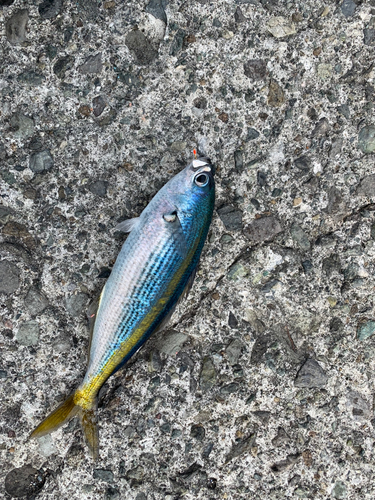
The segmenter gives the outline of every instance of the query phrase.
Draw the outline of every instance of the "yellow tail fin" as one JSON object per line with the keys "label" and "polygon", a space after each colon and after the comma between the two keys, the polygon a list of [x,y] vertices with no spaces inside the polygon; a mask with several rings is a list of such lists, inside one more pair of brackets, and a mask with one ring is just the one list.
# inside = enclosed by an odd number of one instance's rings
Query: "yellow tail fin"
{"label": "yellow tail fin", "polygon": [[96,404],[90,409],[85,409],[75,403],[74,398],[76,394],[72,394],[55,410],[42,421],[34,430],[31,434],[29,438],[37,438],[53,432],[73,418],[78,415],[80,420],[86,441],[92,455],[95,460],[98,458],[98,450],[99,446],[98,431],[96,417]]}

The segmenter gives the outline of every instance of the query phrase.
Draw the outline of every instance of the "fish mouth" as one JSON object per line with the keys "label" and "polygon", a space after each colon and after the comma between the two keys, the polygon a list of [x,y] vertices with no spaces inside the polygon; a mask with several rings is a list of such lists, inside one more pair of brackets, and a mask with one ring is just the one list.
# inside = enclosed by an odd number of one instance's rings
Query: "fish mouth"
{"label": "fish mouth", "polygon": [[201,157],[193,160],[190,166],[190,167],[193,172],[204,172],[211,173],[213,176],[215,173],[215,168],[212,164],[210,159],[206,157]]}

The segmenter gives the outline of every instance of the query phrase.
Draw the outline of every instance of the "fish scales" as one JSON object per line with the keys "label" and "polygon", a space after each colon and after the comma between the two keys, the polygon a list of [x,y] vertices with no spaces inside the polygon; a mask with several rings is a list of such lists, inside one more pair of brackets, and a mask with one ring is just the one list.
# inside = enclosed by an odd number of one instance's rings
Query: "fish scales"
{"label": "fish scales", "polygon": [[98,456],[98,433],[96,423],[97,394],[106,380],[122,366],[139,349],[152,333],[164,327],[184,291],[191,285],[212,217],[215,195],[212,164],[206,159],[195,160],[166,184],[155,196],[139,217],[118,225],[130,233],[117,258],[111,274],[102,292],[97,313],[91,341],[88,366],[83,381],[74,393],[36,428],[30,436],[37,437],[53,431],[76,414],[80,417],[86,440],[94,457]]}

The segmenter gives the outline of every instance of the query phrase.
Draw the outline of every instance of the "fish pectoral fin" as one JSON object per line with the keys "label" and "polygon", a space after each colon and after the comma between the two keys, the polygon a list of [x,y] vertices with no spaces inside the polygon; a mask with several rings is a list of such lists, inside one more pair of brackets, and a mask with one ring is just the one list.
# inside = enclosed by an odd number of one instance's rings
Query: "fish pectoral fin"
{"label": "fish pectoral fin", "polygon": [[185,235],[183,231],[181,223],[176,210],[173,211],[165,214],[164,213],[163,218],[166,224],[167,229],[171,232],[175,245],[176,250],[182,259],[186,258],[188,251],[186,239]]}
{"label": "fish pectoral fin", "polygon": [[36,438],[41,437],[54,431],[67,422],[77,414],[80,408],[81,407],[75,405],[74,398],[74,394],[72,394],[57,408],[40,423],[34,430],[30,435],[29,438]]}
{"label": "fish pectoral fin", "polygon": [[130,233],[139,222],[140,217],[136,217],[134,218],[125,220],[121,222],[115,226],[114,231],[117,231],[126,233]]}

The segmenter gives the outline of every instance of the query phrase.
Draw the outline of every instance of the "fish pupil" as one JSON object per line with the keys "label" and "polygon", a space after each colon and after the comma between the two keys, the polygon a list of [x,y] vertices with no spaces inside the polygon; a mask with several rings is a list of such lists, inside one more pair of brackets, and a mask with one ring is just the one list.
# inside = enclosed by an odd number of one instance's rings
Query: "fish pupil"
{"label": "fish pupil", "polygon": [[195,178],[195,182],[198,186],[202,187],[206,185],[208,182],[208,177],[206,174],[202,173],[200,174],[198,174]]}

